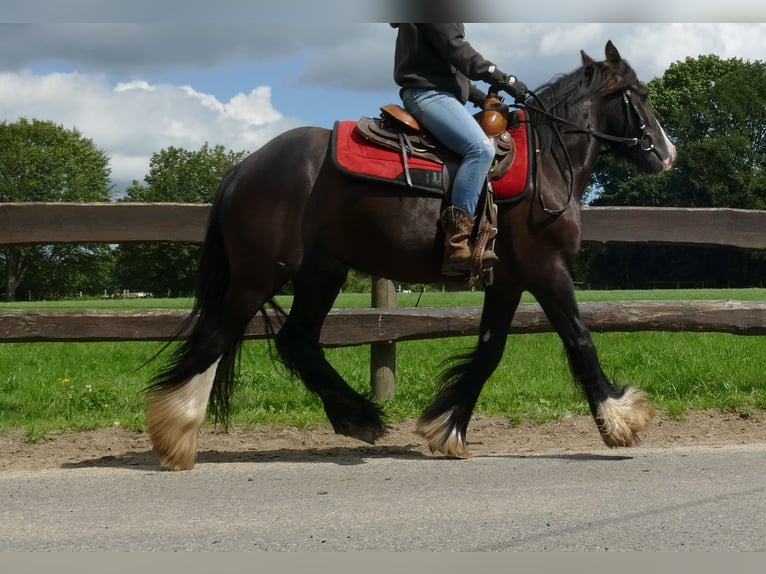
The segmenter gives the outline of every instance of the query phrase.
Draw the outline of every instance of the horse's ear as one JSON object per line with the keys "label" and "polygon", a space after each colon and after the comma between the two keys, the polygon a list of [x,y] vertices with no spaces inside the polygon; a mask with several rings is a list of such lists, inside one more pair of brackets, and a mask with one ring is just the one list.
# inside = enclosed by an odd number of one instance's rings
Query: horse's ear
{"label": "horse's ear", "polygon": [[588,55],[584,50],[581,50],[582,65],[586,65],[591,64],[595,62],[595,60]]}
{"label": "horse's ear", "polygon": [[622,57],[613,43],[610,39],[606,45],[605,52],[607,61],[614,64],[618,63],[622,61]]}

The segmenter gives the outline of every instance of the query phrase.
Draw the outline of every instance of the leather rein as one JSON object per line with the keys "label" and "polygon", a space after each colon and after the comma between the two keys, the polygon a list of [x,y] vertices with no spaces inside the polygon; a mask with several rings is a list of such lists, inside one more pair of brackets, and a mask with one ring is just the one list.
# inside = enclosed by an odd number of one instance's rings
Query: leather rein
{"label": "leather rein", "polygon": [[[629,87],[622,90],[623,102],[629,120],[631,113],[637,118],[641,132],[640,137],[627,137],[610,135],[595,129],[591,125],[583,126],[549,112],[535,93],[530,90],[529,92],[534,100],[540,103],[540,107],[528,103],[518,104],[518,106],[530,109],[552,120],[552,122],[570,127],[574,131],[587,134],[591,137],[610,143],[625,144],[629,147],[640,146],[642,151],[657,153],[653,141],[653,133],[648,130],[646,121],[638,107],[631,98],[632,93]],[[564,207],[557,209],[551,209],[546,206],[542,193],[538,188],[537,193],[543,211],[548,215],[557,216],[562,214],[569,208],[573,194],[574,167],[569,153],[564,143],[562,135],[558,128],[553,124],[553,129],[567,159],[569,176],[567,183],[568,190],[567,199]]]}

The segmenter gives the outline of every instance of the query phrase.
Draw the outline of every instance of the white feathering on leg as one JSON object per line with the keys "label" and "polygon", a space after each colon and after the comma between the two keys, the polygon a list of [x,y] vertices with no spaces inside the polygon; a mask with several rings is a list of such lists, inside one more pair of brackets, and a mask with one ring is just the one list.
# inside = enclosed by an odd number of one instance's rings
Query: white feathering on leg
{"label": "white feathering on leg", "polygon": [[150,436],[154,451],[164,466],[172,470],[187,470],[193,468],[196,461],[199,429],[203,423],[211,390],[220,358],[205,371],[191,378],[181,386],[172,388],[150,391],[147,396],[147,431]]}
{"label": "white feathering on leg", "polygon": [[417,426],[416,432],[426,439],[430,450],[432,454],[438,453],[449,457],[460,458],[469,458],[472,456],[466,445],[465,436],[455,427],[450,428],[452,409],[436,418],[428,421],[420,421]]}
{"label": "white feathering on leg", "polygon": [[638,433],[642,431],[650,424],[654,417],[654,408],[642,391],[634,387],[627,387],[620,398],[608,398],[599,405],[596,421],[604,443],[610,447],[630,447],[639,441]]}

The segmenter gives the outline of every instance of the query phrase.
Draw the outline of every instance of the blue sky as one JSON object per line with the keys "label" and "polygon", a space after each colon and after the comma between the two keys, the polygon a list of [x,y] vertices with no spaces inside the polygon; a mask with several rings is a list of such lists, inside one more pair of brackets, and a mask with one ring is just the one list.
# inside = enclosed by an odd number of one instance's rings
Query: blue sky
{"label": "blue sky", "polygon": [[[54,121],[68,128],[75,127],[109,155],[115,189],[123,189],[133,180],[143,180],[153,153],[170,146],[198,149],[205,143],[251,152],[282,131],[305,124],[330,128],[335,120],[378,114],[379,106],[399,99],[391,74],[395,33],[384,21],[406,13],[378,14],[382,7],[417,6],[418,0],[402,3],[359,0],[287,0],[265,2],[237,0],[134,0],[130,3],[89,0],[5,0],[0,25],[0,121],[14,122],[20,117]],[[645,82],[662,74],[673,62],[706,54],[766,61],[766,13],[766,9],[736,0],[722,4],[702,1],[687,15],[656,0],[646,0],[639,5],[644,12],[604,12],[616,2],[600,0],[563,4],[540,0],[524,12],[524,23],[467,23],[466,38],[487,58],[533,87],[579,66],[581,49],[600,60],[606,40],[612,39]],[[468,22],[490,15],[511,20],[522,3],[514,1],[474,0],[467,15],[456,0],[422,1],[426,7],[450,8]],[[661,13],[666,22],[647,23],[639,20]],[[551,14],[571,22],[548,23]]]}

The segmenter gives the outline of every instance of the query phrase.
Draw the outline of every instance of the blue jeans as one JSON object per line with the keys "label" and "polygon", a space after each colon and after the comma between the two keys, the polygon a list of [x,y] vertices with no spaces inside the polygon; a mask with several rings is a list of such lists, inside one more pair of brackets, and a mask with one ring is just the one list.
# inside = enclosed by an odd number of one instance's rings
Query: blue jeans
{"label": "blue jeans", "polygon": [[463,209],[474,218],[477,204],[487,175],[495,155],[494,146],[479,124],[464,105],[452,93],[436,90],[406,89],[402,95],[403,106],[427,130],[449,149],[464,158],[454,178],[452,193],[452,205]]}

